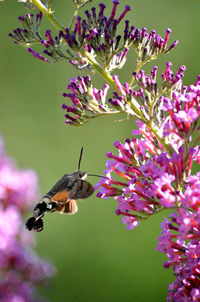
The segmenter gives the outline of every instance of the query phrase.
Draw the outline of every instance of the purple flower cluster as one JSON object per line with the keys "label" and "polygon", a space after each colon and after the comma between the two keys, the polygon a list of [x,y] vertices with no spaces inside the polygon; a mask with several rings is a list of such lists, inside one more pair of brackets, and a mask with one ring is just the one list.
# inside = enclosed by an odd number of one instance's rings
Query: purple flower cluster
{"label": "purple flower cluster", "polygon": [[[125,212],[127,213],[134,209],[138,210],[136,204],[143,205],[142,209],[144,212],[153,211],[158,207],[162,206],[167,207],[176,207],[183,199],[183,193],[181,193],[181,187],[190,175],[193,162],[199,163],[199,151],[198,146],[185,149],[183,144],[185,137],[191,136],[195,131],[199,130],[198,122],[200,111],[199,101],[200,97],[200,81],[199,77],[194,85],[190,85],[187,93],[187,87],[183,87],[183,93],[173,92],[174,99],[161,99],[161,107],[164,111],[168,110],[169,114],[168,119],[164,121],[160,130],[168,141],[174,152],[165,151],[165,147],[160,142],[159,145],[155,135],[148,126],[141,122],[137,122],[139,129],[132,132],[134,136],[132,140],[127,139],[124,144],[115,141],[114,146],[118,149],[119,155],[115,156],[110,152],[107,153],[107,157],[113,159],[107,161],[107,169],[105,173],[108,179],[103,178],[98,185],[100,188],[99,197],[117,196],[121,195],[115,198],[120,202],[123,200],[127,206]],[[111,173],[112,171],[129,182],[125,183],[112,180]],[[135,135],[142,135],[142,139],[136,139]],[[120,185],[121,189],[117,188],[112,185]],[[134,200],[130,203],[133,208],[130,208],[129,200]],[[179,137],[179,143],[177,146],[177,137]],[[154,199],[158,201],[151,204]],[[118,210],[122,210],[120,205]],[[146,195],[146,203],[144,201]],[[122,212],[117,211],[118,214]]]}
{"label": "purple flower cluster", "polygon": [[37,187],[37,179],[36,174],[32,171],[19,171],[15,166],[10,158],[6,154],[2,140],[0,137],[0,265],[1,269],[0,280],[0,300],[3,302],[16,302],[14,301],[32,302],[41,301],[39,297],[36,294],[36,286],[39,286],[45,283],[55,272],[54,267],[49,263],[39,258],[33,251],[34,238],[32,234],[28,233],[24,226],[24,222],[23,217],[29,209],[29,207],[38,196]]}
{"label": "purple flower cluster", "polygon": [[[127,139],[124,144],[117,141],[113,144],[118,151],[118,156],[110,152],[106,153],[107,158],[105,174],[106,178],[102,178],[96,186],[99,191],[96,196],[102,198],[114,197],[118,203],[116,214],[122,216],[122,222],[127,225],[127,229],[131,230],[140,224],[139,222],[158,212],[171,208],[176,211],[161,224],[162,230],[157,249],[167,254],[168,260],[164,265],[165,269],[172,266],[175,272],[176,280],[169,286],[168,301],[199,301],[200,293],[200,191],[200,171],[195,175],[190,174],[195,165],[200,163],[200,145],[196,145],[199,141],[200,89],[200,76],[195,84],[181,89],[181,82],[172,94],[172,99],[161,97],[160,108],[167,116],[160,125],[161,137],[166,137],[167,145],[158,140],[156,133],[147,125],[139,121],[137,122],[138,130],[133,130],[133,139]],[[198,136],[193,143],[192,138],[196,132]],[[165,74],[165,78],[170,80],[170,73]],[[177,74],[181,74],[184,68],[180,68]],[[136,139],[138,135],[142,136]]]}
{"label": "purple flower cluster", "polygon": [[169,285],[168,301],[199,301],[200,293],[200,174],[199,171],[196,175],[192,175],[188,178],[185,192],[181,199],[181,207],[177,209],[177,212],[171,214],[169,219],[165,219],[161,225],[162,229],[161,235],[158,240],[157,250],[167,254],[168,260],[163,266],[166,268],[173,266],[176,278],[176,281]]}
{"label": "purple flower cluster", "polygon": [[21,43],[23,44],[32,42],[33,43],[39,41],[41,37],[40,36],[39,31],[42,18],[42,14],[40,11],[36,16],[34,21],[34,15],[29,13],[24,16],[19,16],[19,18],[18,19],[23,26],[23,29],[18,28],[14,30],[13,29],[13,33],[9,33],[9,37],[10,37],[15,40],[15,42],[16,44]]}
{"label": "purple flower cluster", "polygon": [[172,100],[168,98],[163,98],[163,110],[167,111],[170,117],[169,121],[165,126],[165,136],[172,132],[177,134],[181,139],[189,139],[194,132],[197,128],[197,125],[200,113],[200,108],[199,101],[200,93],[199,89],[200,85],[200,75],[196,81],[195,85],[190,85],[188,89],[184,85],[182,93],[178,91],[174,91],[172,94]]}
{"label": "purple flower cluster", "polygon": [[[178,152],[174,152],[170,157],[164,152],[155,147],[154,142],[154,138],[149,131],[149,135],[142,130],[146,139],[137,139],[133,136],[132,140],[127,139],[123,145],[118,141],[113,144],[118,150],[118,156],[115,156],[111,151],[106,154],[109,159],[106,164],[107,169],[104,172],[107,178],[102,178],[100,182],[95,186],[101,188],[97,196],[103,198],[114,196],[118,203],[118,207],[116,211],[116,215],[123,215],[123,223],[127,224],[128,230],[132,229],[139,224],[139,221],[147,218],[151,215],[163,210],[163,208],[174,208],[179,207],[184,195],[178,188],[183,180],[185,173],[189,174],[191,169],[191,162],[195,159],[198,152],[197,149],[191,148],[188,154],[188,161],[184,162],[186,153],[183,147],[180,147]],[[118,180],[113,179],[112,172],[117,175]],[[134,136],[137,132],[133,131]]]}
{"label": "purple flower cluster", "polygon": [[95,56],[109,71],[115,68],[121,68],[126,61],[126,55],[128,51],[128,35],[127,33],[128,29],[128,25],[126,22],[124,33],[124,42],[123,40],[124,49],[118,54],[119,50],[119,46],[121,39],[121,35],[116,35],[117,27],[121,21],[130,10],[130,6],[127,5],[124,10],[118,18],[115,18],[117,5],[119,4],[119,1],[115,0],[113,2],[113,7],[110,16],[106,17],[104,13],[106,6],[102,3],[99,4],[99,14],[96,13],[96,9],[94,6],[91,10],[91,14],[88,10],[85,11],[86,19],[82,19],[78,15],[73,31],[66,27],[65,32],[61,31],[61,35],[67,43],[70,48],[74,50],[79,52],[82,48],[88,52],[95,55]]}
{"label": "purple flower cluster", "polygon": [[[93,87],[90,76],[88,75],[84,77],[78,76],[76,80],[72,78],[70,83],[67,88],[72,91],[69,93],[63,93],[63,96],[69,98],[72,103],[72,107],[65,104],[61,105],[68,113],[65,115],[67,124],[78,126],[86,122],[90,119],[101,115],[125,112],[130,116],[134,116],[138,118],[142,116],[148,120],[152,95],[156,98],[158,94],[161,94],[169,90],[171,91],[174,98],[173,102],[167,97],[160,96],[158,104],[154,104],[153,117],[162,127],[164,135],[165,136],[169,134],[169,128],[172,130],[169,120],[165,123],[166,113],[172,115],[171,123],[174,119],[171,108],[175,108],[178,106],[174,103],[184,99],[185,98],[192,101],[190,106],[188,102],[188,108],[190,108],[194,102],[197,105],[193,98],[195,98],[195,94],[192,93],[199,81],[194,85],[190,85],[187,93],[187,87],[184,87],[182,92],[182,78],[184,75],[185,66],[181,66],[178,71],[174,74],[170,68],[172,64],[168,61],[165,71],[161,76],[163,81],[162,84],[162,91],[160,92],[158,88],[157,79],[156,81],[158,67],[154,66],[148,77],[142,69],[137,75],[134,71],[133,75],[139,87],[138,91],[131,88],[128,82],[121,84],[118,75],[114,75],[112,79],[116,89],[113,93],[112,98],[107,99],[107,93],[110,88],[108,84],[105,84],[103,90]],[[193,119],[198,117],[198,113],[195,114],[196,110],[195,107],[189,111],[191,115],[193,112]],[[179,114],[183,114],[181,108],[183,107],[182,102],[179,108]],[[108,107],[107,102],[111,104],[111,108]],[[178,116],[177,112],[174,116]]]}
{"label": "purple flower cluster", "polygon": [[[160,92],[158,88],[157,77],[157,73],[158,67],[154,66],[149,75],[145,74],[144,70],[141,70],[137,73],[133,71],[133,76],[139,88],[137,91],[130,87],[129,83],[125,82],[122,86],[117,76],[112,76],[118,88],[118,92],[113,92],[113,98],[108,100],[115,108],[120,108],[124,111],[128,110],[128,114],[137,116],[136,104],[142,114],[147,120],[149,117],[150,106],[152,102],[151,100],[154,96],[156,99],[159,94],[161,95],[168,91],[175,91],[174,94],[182,91],[182,77],[184,76],[185,66],[181,66],[178,71],[174,74],[170,67],[172,66],[171,62],[167,62],[165,70],[161,75],[162,81],[161,87],[162,87]],[[154,119],[158,120],[157,122],[160,123],[159,117],[164,115],[165,117],[164,111],[168,111],[166,105],[168,98],[161,96],[158,100],[154,105],[153,115]],[[185,86],[182,93],[185,93],[186,86]],[[169,104],[173,107],[173,103],[172,105],[169,98]],[[194,89],[190,85],[189,90]],[[163,103],[163,106],[160,104]]]}
{"label": "purple flower cluster", "polygon": [[[82,19],[80,16],[76,16],[75,23],[65,28],[61,25],[57,25],[60,29],[57,35],[53,38],[50,30],[47,30],[44,39],[39,32],[40,25],[42,17],[42,13],[37,14],[35,20],[33,14],[27,14],[18,18],[24,28],[18,28],[8,35],[17,43],[25,46],[33,56],[45,62],[57,62],[63,60],[67,60],[78,69],[87,68],[92,69],[97,62],[97,67],[102,68],[109,72],[117,68],[122,68],[126,62],[127,54],[131,46],[134,47],[137,57],[137,64],[142,65],[149,61],[155,59],[161,54],[167,53],[177,45],[178,41],[176,41],[169,46],[167,44],[170,36],[171,30],[167,28],[165,37],[163,38],[153,30],[148,34],[146,28],[139,29],[129,25],[129,20],[125,20],[124,31],[123,37],[117,33],[118,26],[130,10],[130,6],[126,5],[124,9],[118,17],[116,17],[117,6],[119,5],[119,0],[113,0],[113,5],[109,18],[104,13],[106,7],[104,3],[100,3],[98,14],[95,7],[85,11],[86,18]],[[42,44],[46,49],[42,51],[50,60],[30,47],[37,42]],[[66,43],[70,49],[65,49]]]}
{"label": "purple flower cluster", "polygon": [[[106,7],[103,3],[99,3],[99,12],[97,15],[95,6],[91,9],[91,13],[87,10],[85,11],[86,19],[83,19],[79,16],[77,16],[73,31],[68,27],[59,31],[57,36],[53,38],[50,30],[47,30],[45,34],[45,40],[38,31],[41,21],[42,16],[41,12],[36,15],[35,26],[33,23],[34,18],[33,14],[28,14],[25,16],[21,16],[18,18],[24,28],[22,29],[18,28],[8,35],[18,44],[27,45],[31,45],[35,42],[40,42],[46,49],[42,52],[49,57],[55,62],[65,59],[70,61],[73,65],[81,68],[83,67],[82,62],[82,56],[84,61],[86,61],[86,66],[90,65],[85,58],[81,50],[91,53],[95,52],[95,56],[105,65],[107,65],[107,70],[111,70],[114,68],[121,68],[126,61],[126,55],[128,51],[128,40],[130,33],[128,36],[128,20],[126,23],[124,33],[124,49],[120,53],[119,48],[119,44],[121,39],[121,35],[116,35],[117,26],[125,16],[131,7],[127,5],[124,10],[118,18],[115,18],[116,10],[119,0],[113,0],[113,7],[109,18],[104,15],[104,11]],[[49,62],[49,60],[29,46],[28,50],[33,56],[45,62]],[[61,49],[65,41],[71,50],[67,50],[68,56],[66,56],[66,50]],[[72,51],[76,53],[74,55]]]}
{"label": "purple flower cluster", "polygon": [[89,75],[85,77],[78,76],[78,79],[71,79],[71,81],[67,88],[72,91],[69,93],[63,93],[63,96],[68,98],[71,102],[71,107],[63,103],[62,108],[67,112],[65,115],[66,119],[65,123],[71,125],[78,126],[85,123],[90,119],[98,116],[99,115],[116,113],[116,111],[110,108],[106,104],[106,97],[109,89],[109,85],[105,84],[103,90],[94,88],[92,85],[90,76]]}

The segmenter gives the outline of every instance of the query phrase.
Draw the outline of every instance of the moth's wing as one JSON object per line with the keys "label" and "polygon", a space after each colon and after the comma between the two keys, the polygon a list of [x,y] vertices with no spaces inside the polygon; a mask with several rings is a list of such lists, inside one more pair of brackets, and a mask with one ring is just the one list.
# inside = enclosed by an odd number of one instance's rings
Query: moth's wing
{"label": "moth's wing", "polygon": [[69,197],[68,192],[65,190],[62,191],[57,193],[53,196],[52,195],[51,201],[57,203],[56,209],[59,213],[64,214],[75,214],[78,210],[77,204],[76,204],[75,200],[70,200]]}
{"label": "moth's wing", "polygon": [[61,191],[60,191],[55,194],[51,197],[51,201],[58,202],[62,202],[60,203],[67,202],[69,199],[69,195],[67,191],[68,190],[63,190]]}
{"label": "moth's wing", "polygon": [[56,194],[61,192],[65,190],[66,191],[68,192],[69,190],[72,186],[72,175],[70,174],[65,174],[51,189],[45,196],[47,196],[51,198],[56,195]]}
{"label": "moth's wing", "polygon": [[59,213],[64,214],[70,214],[68,215],[72,214],[71,215],[75,214],[78,211],[78,207],[75,200],[69,200],[68,202],[63,205],[58,209]]}
{"label": "moth's wing", "polygon": [[86,181],[80,178],[77,178],[76,175],[72,174],[65,174],[52,188],[45,196],[58,202],[62,202],[73,199],[75,200],[79,199],[83,199],[89,197],[94,191],[94,189],[92,185]]}
{"label": "moth's wing", "polygon": [[81,179],[76,179],[76,180],[73,186],[69,192],[69,198],[72,199],[76,200],[79,199],[83,199],[87,198],[92,195],[92,194],[94,191],[94,189],[92,185],[86,181]]}

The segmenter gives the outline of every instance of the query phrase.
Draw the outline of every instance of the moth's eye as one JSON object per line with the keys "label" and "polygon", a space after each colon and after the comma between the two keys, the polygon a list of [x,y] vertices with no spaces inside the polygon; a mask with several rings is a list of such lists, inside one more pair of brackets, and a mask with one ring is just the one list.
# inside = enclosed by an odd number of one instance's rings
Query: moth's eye
{"label": "moth's eye", "polygon": [[83,177],[85,173],[81,172],[79,174],[79,178],[82,178]]}
{"label": "moth's eye", "polygon": [[84,180],[87,178],[87,173],[86,172],[82,172],[80,178]]}

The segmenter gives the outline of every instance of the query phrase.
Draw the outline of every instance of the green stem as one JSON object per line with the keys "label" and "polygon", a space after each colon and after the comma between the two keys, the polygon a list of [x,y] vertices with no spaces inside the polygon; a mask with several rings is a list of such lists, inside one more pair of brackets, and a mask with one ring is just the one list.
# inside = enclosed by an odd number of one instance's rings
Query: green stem
{"label": "green stem", "polygon": [[40,0],[32,0],[32,1],[39,10],[43,13],[56,29],[60,31],[60,30],[65,31],[65,27],[58,21],[50,10],[46,8]]}
{"label": "green stem", "polygon": [[[156,59],[158,55],[153,55],[147,58],[147,59],[143,61],[139,61],[139,58],[138,61],[137,59],[138,63],[136,67],[136,73],[138,73],[138,72],[141,68],[143,65],[152,60]],[[133,83],[135,79],[135,78],[136,77],[132,76],[129,82],[129,83],[130,88]],[[139,57],[138,54],[137,56]]]}
{"label": "green stem", "polygon": [[120,114],[124,113],[125,112],[117,111],[114,111],[110,112],[100,112],[92,116],[88,116],[90,115],[86,116],[86,115],[84,116],[88,119],[92,119],[98,117],[107,115]]}
{"label": "green stem", "polygon": [[78,13],[78,8],[79,7],[75,6],[75,10],[70,24],[69,27],[70,32],[72,27],[72,26],[76,17]]}
{"label": "green stem", "polygon": [[[130,80],[129,83],[129,87],[131,87],[135,79],[135,76],[133,75]],[[138,73],[138,72],[142,66],[143,65],[138,65],[136,68],[136,73]]]}
{"label": "green stem", "polygon": [[[148,60],[146,61],[140,62],[137,64],[135,72],[138,73],[141,68]],[[135,79],[135,76],[133,75],[130,80],[129,82],[129,86],[131,87]]]}
{"label": "green stem", "polygon": [[150,117],[150,122],[152,125],[153,117],[153,113],[154,107],[158,99],[165,93],[166,89],[166,88],[162,90],[158,95],[154,96],[153,100],[150,105],[149,115]]}

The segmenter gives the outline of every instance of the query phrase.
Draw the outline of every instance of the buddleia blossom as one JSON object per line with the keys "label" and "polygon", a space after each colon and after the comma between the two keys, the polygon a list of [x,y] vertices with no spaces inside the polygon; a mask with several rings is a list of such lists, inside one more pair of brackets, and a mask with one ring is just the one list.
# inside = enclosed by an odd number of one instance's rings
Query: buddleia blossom
{"label": "buddleia blossom", "polygon": [[158,239],[159,243],[158,242],[157,250],[167,254],[168,260],[164,265],[165,269],[173,265],[176,281],[169,285],[168,301],[198,301],[200,294],[200,282],[199,278],[200,270],[200,215],[199,205],[200,195],[200,174],[199,172],[195,175],[191,175],[187,180],[186,189],[181,201],[183,207],[180,208],[161,224],[162,230],[161,235]]}
{"label": "buddleia blossom", "polygon": [[[127,110],[132,110],[128,108],[128,104],[124,101],[122,105],[122,99],[119,103],[117,100],[111,99],[107,100],[110,102],[111,106],[109,106],[106,102],[107,95],[110,88],[108,84],[104,84],[103,90],[93,87],[91,80],[91,78],[88,74],[86,77],[78,76],[78,79],[71,79],[71,81],[67,88],[70,90],[70,93],[63,93],[63,97],[68,98],[71,102],[71,104],[63,104],[62,107],[67,113],[65,114],[66,120],[66,124],[74,125],[75,126],[79,126],[85,123],[91,119],[101,115],[117,114],[122,112],[127,105]],[[114,81],[118,84],[117,76],[113,76]],[[113,96],[117,95],[114,91]],[[135,113],[132,111],[133,115]]]}
{"label": "buddleia blossom", "polygon": [[[157,81],[157,66],[155,66],[150,73],[150,75],[146,75],[142,69],[138,74],[133,73],[135,79],[140,88],[136,90],[130,87],[128,82],[122,84],[119,79],[118,75],[113,75],[112,80],[116,88],[117,89],[113,91],[111,99],[107,97],[107,92],[112,88],[106,83],[103,90],[93,87],[91,77],[88,75],[85,77],[78,76],[77,79],[71,79],[71,83],[66,87],[74,93],[63,93],[63,96],[69,98],[72,102],[72,108],[65,104],[61,107],[67,111],[67,124],[78,126],[83,124],[93,118],[101,115],[112,114],[125,113],[130,116],[149,122],[151,117],[155,127],[162,127],[166,134],[169,123],[168,114],[169,106],[174,107],[174,100],[171,104],[169,98],[162,96],[168,93],[173,94],[175,97],[179,91],[180,92],[178,97],[181,97],[182,85],[182,78],[184,74],[185,66],[181,66],[178,71],[174,74],[170,68],[172,64],[168,61],[165,71],[161,76],[163,81],[161,89],[159,92]],[[151,111],[152,113],[152,117],[148,116]],[[194,89],[190,85],[189,90]],[[185,97],[189,97],[189,91]],[[185,86],[182,92],[185,93]]]}
{"label": "buddleia blossom", "polygon": [[13,33],[11,33],[10,32],[9,37],[13,38],[16,44],[20,43],[22,45],[31,45],[29,44],[40,42],[41,38],[42,38],[39,32],[42,18],[42,13],[40,12],[35,16],[35,20],[33,14],[27,13],[26,16],[20,16],[18,19],[23,26],[23,28],[18,28],[14,30],[13,29]]}
{"label": "buddleia blossom", "polygon": [[[102,178],[97,186],[100,190],[97,196],[103,198],[114,196],[118,202],[117,215],[124,215],[123,222],[128,222],[128,228],[133,228],[136,223],[159,211],[164,208],[174,208],[182,206],[185,199],[184,191],[187,184],[187,180],[191,173],[192,166],[194,162],[199,163],[199,146],[190,146],[191,137],[199,127],[199,119],[200,109],[199,105],[200,95],[200,83],[198,78],[195,85],[183,88],[183,93],[174,92],[175,99],[167,99],[166,104],[162,98],[161,108],[164,112],[168,111],[169,117],[164,119],[160,125],[160,136],[165,137],[168,144],[163,144],[156,132],[153,132],[150,127],[139,121],[137,122],[138,130],[133,130],[133,137],[131,140],[127,139],[123,145],[118,141],[113,144],[118,149],[118,155],[114,155],[111,151],[107,153],[108,160],[106,166],[105,175],[108,179]],[[114,179],[113,174],[121,177],[120,181]],[[180,111],[184,108],[184,115],[181,119]],[[191,117],[191,111],[195,112]],[[142,138],[136,138],[139,134]],[[177,120],[173,116],[178,116]]]}
{"label": "buddleia blossom", "polygon": [[0,265],[1,269],[0,280],[0,298],[2,302],[12,302],[16,301],[31,302],[42,301],[37,294],[36,287],[39,286],[44,285],[55,272],[53,265],[45,260],[39,258],[37,254],[33,251],[34,241],[33,235],[28,233],[24,226],[23,216],[28,212],[30,206],[38,196],[37,181],[36,174],[32,171],[21,171],[16,168],[13,162],[6,154],[3,143],[2,138],[0,138]]}
{"label": "buddleia blossom", "polygon": [[[96,12],[96,8],[92,7],[91,12],[87,10],[85,13],[86,15],[86,19],[83,19],[79,16],[77,17],[75,25],[72,31],[67,27],[62,34],[64,39],[67,43],[70,48],[76,51],[80,51],[83,49],[93,56],[101,65],[109,71],[116,68],[122,68],[122,67],[126,61],[126,57],[128,50],[129,43],[124,40],[121,44],[120,41],[122,36],[116,34],[118,25],[125,16],[128,11],[130,10],[130,6],[126,6],[125,9],[119,17],[120,18],[115,18],[116,11],[117,5],[120,3],[117,1],[113,1],[113,7],[110,16],[106,17],[104,13],[106,6],[102,3],[99,4],[99,13]],[[89,56],[88,58],[88,64],[90,64]],[[80,55],[84,56],[83,51]]]}
{"label": "buddleia blossom", "polygon": [[[42,6],[44,15],[51,14],[51,21],[59,30],[57,35],[53,37],[50,29],[46,30],[45,37],[41,34],[39,30],[42,18],[42,13],[37,14],[35,20],[33,14],[26,14],[26,16],[20,16],[19,19],[24,28],[18,28],[8,35],[17,43],[26,47],[33,56],[45,62],[57,62],[61,60],[68,60],[77,68],[90,68],[98,71],[102,69],[109,73],[115,69],[122,68],[126,62],[127,54],[133,45],[137,56],[137,64],[141,65],[156,58],[161,54],[167,53],[177,45],[177,40],[169,46],[167,44],[170,36],[171,30],[167,28],[165,37],[163,38],[153,30],[148,34],[146,28],[141,29],[136,28],[126,19],[124,23],[124,34],[123,36],[118,33],[118,26],[122,21],[130,10],[130,6],[126,5],[123,11],[117,16],[117,7],[119,4],[119,0],[114,0],[112,9],[110,15],[106,16],[105,12],[106,6],[102,3],[99,4],[99,11],[94,7],[85,11],[85,19],[77,15],[74,23],[67,27],[62,25],[55,20],[51,11],[48,14],[48,9]],[[39,43],[46,47],[42,54],[35,50],[32,46]],[[74,5],[78,9],[84,5],[87,1],[74,1]],[[50,6],[50,1],[47,1],[47,6]]]}
{"label": "buddleia blossom", "polygon": [[165,105],[164,106],[165,110],[169,113],[172,128],[167,131],[167,127],[164,129],[168,132],[164,134],[166,135],[170,132],[176,132],[179,137],[183,139],[190,139],[191,135],[197,130],[199,130],[198,122],[200,113],[199,100],[200,77],[199,76],[195,85],[190,85],[188,89],[184,86],[181,94],[179,91],[174,91],[172,95],[172,101],[166,97],[164,100]]}
{"label": "buddleia blossom", "polygon": [[[200,296],[200,284],[199,280],[200,272],[200,226],[200,172],[193,176],[192,171],[195,164],[200,164],[200,147],[197,143],[199,139],[200,91],[200,76],[195,83],[187,88],[179,83],[177,87],[171,86],[173,90],[171,99],[162,97],[159,110],[163,112],[160,127],[160,134],[165,140],[159,140],[157,133],[152,131],[149,127],[140,121],[137,122],[138,129],[133,131],[133,138],[125,140],[124,144],[117,141],[114,145],[118,152],[117,156],[111,152],[106,153],[107,158],[105,174],[106,178],[102,178],[96,186],[99,191],[96,197],[105,198],[114,197],[118,204],[116,211],[116,215],[122,215],[122,222],[127,225],[127,230],[132,230],[148,217],[165,209],[174,209],[175,212],[170,215],[169,219],[165,218],[161,225],[162,229],[158,242],[157,250],[167,254],[168,261],[164,263],[164,268],[173,267],[176,279],[173,283],[169,285],[167,301],[198,301]],[[197,132],[197,138],[192,139]],[[167,146],[161,142],[168,142]],[[146,79],[146,83],[150,84]]]}
{"label": "buddleia blossom", "polygon": [[[136,117],[142,118],[148,122],[151,117],[155,123],[155,127],[162,124],[166,116],[166,112],[167,110],[166,105],[168,98],[164,96],[170,93],[170,96],[174,91],[174,94],[182,91],[182,77],[184,76],[185,66],[181,66],[178,71],[174,74],[170,67],[172,66],[171,62],[167,62],[165,71],[161,75],[162,81],[160,90],[158,84],[157,73],[158,67],[154,66],[149,75],[145,74],[145,70],[141,70],[137,73],[133,71],[133,77],[137,85],[137,89],[133,89],[126,81],[123,85],[119,80],[117,76],[113,77],[115,81],[118,91],[114,92],[114,98],[108,100],[111,104],[117,108],[122,107],[124,112],[126,112],[128,107],[130,108],[127,113]],[[122,105],[126,102],[126,106]],[[151,111],[152,116],[149,115]],[[170,105],[170,98],[169,103]]]}
{"label": "buddleia blossom", "polygon": [[[107,179],[103,178],[97,185],[100,189],[96,197],[107,198],[113,195],[118,203],[116,214],[123,216],[122,222],[126,224],[128,229],[132,229],[139,224],[140,221],[166,208],[175,208],[180,206],[183,195],[179,188],[183,180],[185,173],[189,174],[191,167],[191,162],[197,152],[196,149],[189,150],[188,159],[186,163],[185,159],[186,153],[183,147],[179,148],[179,152],[174,152],[171,156],[167,156],[167,154],[159,148],[154,146],[153,137],[149,132],[149,137],[147,136],[143,139],[137,139],[133,136],[132,140],[127,139],[123,145],[118,141],[113,144],[118,150],[118,155],[114,155],[111,151],[106,154],[109,159],[106,165],[105,175]],[[114,175],[118,176],[116,181]]]}
{"label": "buddleia blossom", "polygon": [[[77,16],[74,28],[61,26],[57,36],[53,37],[49,28],[46,32],[44,37],[37,31],[41,22],[41,11],[36,17],[36,26],[33,22],[34,18],[33,14],[28,14],[25,16],[20,16],[19,20],[22,24],[24,28],[18,28],[8,35],[17,43],[29,48],[28,51],[35,57],[47,62],[55,62],[66,59],[66,60],[70,60],[71,63],[84,61],[86,65],[90,65],[90,61],[88,57],[84,52],[95,53],[94,56],[98,57],[102,62],[110,70],[114,68],[121,68],[124,64],[126,60],[126,55],[128,51],[125,46],[125,40],[119,49],[119,43],[121,39],[121,35],[116,35],[117,26],[125,16],[130,9],[130,7],[126,5],[125,9],[117,19],[115,19],[116,7],[119,3],[118,1],[113,1],[113,8],[110,17],[106,17],[104,14],[104,10],[106,6],[102,3],[99,4],[99,14],[96,13],[96,8],[91,8],[91,13],[87,10],[85,13],[87,19],[83,19],[79,16]],[[50,61],[31,47],[29,47],[37,42],[42,44],[45,48],[43,52],[50,60]],[[80,1],[80,3],[75,3],[75,6],[80,8],[88,1]],[[69,48],[70,49],[66,49],[66,43]]]}

